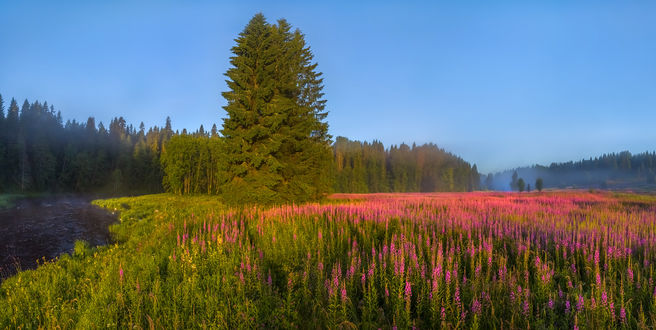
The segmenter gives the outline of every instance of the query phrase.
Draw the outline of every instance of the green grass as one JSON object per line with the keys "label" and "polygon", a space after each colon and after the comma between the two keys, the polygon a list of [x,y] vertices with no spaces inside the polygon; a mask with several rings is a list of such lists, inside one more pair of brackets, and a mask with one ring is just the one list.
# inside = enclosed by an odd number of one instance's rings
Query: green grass
{"label": "green grass", "polygon": [[93,201],[97,205],[120,214],[120,222],[110,227],[116,243],[92,249],[84,242],[76,242],[73,253],[7,279],[0,285],[0,328],[299,328],[426,328],[632,328],[656,326],[656,291],[653,272],[656,249],[650,242],[656,235],[656,198],[627,194],[567,192],[537,194],[487,193],[424,195],[364,195],[361,201],[330,200],[325,203],[263,208],[227,209],[217,198],[201,196],[182,197],[166,194]]}
{"label": "green grass", "polygon": [[[138,197],[94,201],[94,204],[122,214],[120,223],[109,227],[118,243],[112,245],[90,249],[83,243],[76,243],[74,255],[64,255],[55,262],[48,262],[33,270],[24,271],[4,281],[0,290],[0,325],[32,328],[43,327],[113,327],[133,324],[148,325],[150,321],[157,325],[176,328],[199,324],[191,322],[199,317],[196,306],[180,307],[170,303],[183,297],[190,299],[190,294],[197,295],[199,291],[185,289],[189,282],[178,282],[180,274],[170,274],[169,256],[176,244],[174,240],[164,240],[193,213],[204,214],[222,209],[221,203],[212,198],[204,197],[176,197],[163,194]],[[123,269],[123,279],[120,279],[120,269]]]}
{"label": "green grass", "polygon": [[13,207],[14,205],[13,201],[19,198],[24,197],[24,195],[16,194],[0,194],[0,209],[4,209]]}

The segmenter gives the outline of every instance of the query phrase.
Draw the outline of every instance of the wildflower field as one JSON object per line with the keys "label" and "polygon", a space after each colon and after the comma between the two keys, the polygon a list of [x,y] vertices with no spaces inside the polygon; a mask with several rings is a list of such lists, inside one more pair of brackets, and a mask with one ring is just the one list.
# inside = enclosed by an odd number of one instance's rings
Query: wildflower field
{"label": "wildflower field", "polygon": [[654,267],[656,260],[656,200],[653,196],[599,192],[552,192],[544,193],[470,193],[335,195],[325,203],[237,209],[227,208],[211,197],[181,197],[167,194],[96,201],[97,205],[120,213],[121,222],[111,228],[116,244],[92,249],[82,242],[76,244],[75,252],[5,280],[0,287],[0,323],[1,327],[94,328],[114,327],[161,328],[376,328],[536,328],[631,328],[656,326],[656,295]]}

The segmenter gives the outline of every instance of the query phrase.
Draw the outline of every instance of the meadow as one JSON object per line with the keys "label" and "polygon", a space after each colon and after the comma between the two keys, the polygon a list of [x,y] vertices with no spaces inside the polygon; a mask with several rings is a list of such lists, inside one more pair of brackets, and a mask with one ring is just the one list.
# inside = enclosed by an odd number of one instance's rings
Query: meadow
{"label": "meadow", "polygon": [[116,244],[91,249],[83,242],[76,243],[75,252],[5,280],[0,287],[0,326],[12,328],[98,328],[102,327],[141,328],[462,328],[656,328],[656,290],[653,271],[656,258],[656,198],[652,196],[603,192],[565,191],[537,193],[469,193],[334,195],[323,203],[261,207],[227,208],[217,199],[205,196],[185,197],[165,194],[94,201],[99,206],[120,214],[120,222],[111,228]]}

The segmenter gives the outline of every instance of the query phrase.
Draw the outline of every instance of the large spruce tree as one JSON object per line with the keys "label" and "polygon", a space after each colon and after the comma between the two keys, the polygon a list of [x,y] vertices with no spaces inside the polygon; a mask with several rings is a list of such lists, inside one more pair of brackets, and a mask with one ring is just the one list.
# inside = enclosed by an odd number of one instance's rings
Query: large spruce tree
{"label": "large spruce tree", "polygon": [[323,98],[321,73],[316,72],[316,64],[303,36],[298,30],[292,32],[289,24],[283,19],[272,25],[267,22],[262,14],[256,14],[236,39],[237,44],[232,48],[231,67],[226,73],[229,91],[222,93],[228,103],[224,108],[228,114],[221,131],[225,140],[223,147],[225,158],[225,177],[227,181],[222,190],[225,200],[230,203],[274,203],[315,199],[326,193],[330,184],[328,172],[331,160],[330,139],[327,130],[325,104]]}

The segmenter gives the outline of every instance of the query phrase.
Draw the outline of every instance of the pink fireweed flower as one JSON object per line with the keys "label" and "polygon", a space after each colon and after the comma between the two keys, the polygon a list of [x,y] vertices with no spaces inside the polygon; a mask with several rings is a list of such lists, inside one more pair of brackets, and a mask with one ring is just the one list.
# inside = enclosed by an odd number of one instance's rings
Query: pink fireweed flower
{"label": "pink fireweed flower", "polygon": [[549,298],[548,305],[549,308],[553,310],[554,308],[554,302],[552,298]]}
{"label": "pink fireweed flower", "polygon": [[629,267],[627,270],[627,276],[629,283],[633,283],[634,275],[634,274],[631,268]]}
{"label": "pink fireweed flower", "polygon": [[571,305],[569,300],[566,300],[565,307],[565,313],[569,313],[571,309]]}
{"label": "pink fireweed flower", "polygon": [[601,278],[599,272],[597,272],[596,275],[596,282],[597,286],[601,286]]}
{"label": "pink fireweed flower", "polygon": [[348,297],[347,296],[347,292],[344,284],[342,284],[341,291],[341,300],[344,304],[346,302]]}
{"label": "pink fireweed flower", "polygon": [[582,295],[579,295],[577,303],[577,312],[581,312],[583,310],[584,304],[584,299]]}
{"label": "pink fireweed flower", "polygon": [[523,303],[523,314],[526,316],[530,315],[529,314],[529,305],[528,298],[526,298]]}
{"label": "pink fireweed flower", "polygon": [[446,312],[445,307],[441,307],[441,320],[444,321],[446,320]]}
{"label": "pink fireweed flower", "polygon": [[607,303],[607,297],[608,299],[606,291],[603,291],[601,295],[602,302],[601,300],[601,302],[604,307]]}
{"label": "pink fireweed flower", "polygon": [[457,305],[460,305],[461,301],[460,296],[460,292],[459,287],[457,284],[454,293],[454,300]]}
{"label": "pink fireweed flower", "polygon": [[477,297],[475,298],[472,303],[472,308],[471,306],[472,313],[476,314],[478,315],[481,311],[481,304]]}
{"label": "pink fireweed flower", "polygon": [[614,303],[611,299],[608,304],[608,308],[611,315],[611,318],[614,322],[615,318],[615,314]]}
{"label": "pink fireweed flower", "polygon": [[620,319],[621,323],[626,323],[626,311],[624,307],[621,307],[620,310]]}
{"label": "pink fireweed flower", "polygon": [[405,286],[405,299],[407,303],[410,299],[412,294],[411,283],[408,281],[406,281]]}

